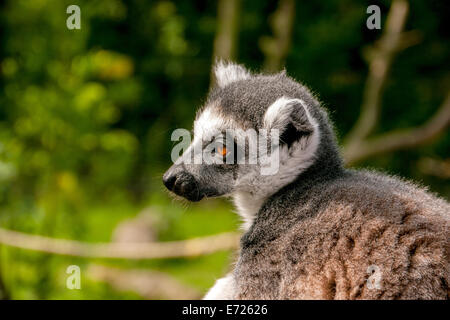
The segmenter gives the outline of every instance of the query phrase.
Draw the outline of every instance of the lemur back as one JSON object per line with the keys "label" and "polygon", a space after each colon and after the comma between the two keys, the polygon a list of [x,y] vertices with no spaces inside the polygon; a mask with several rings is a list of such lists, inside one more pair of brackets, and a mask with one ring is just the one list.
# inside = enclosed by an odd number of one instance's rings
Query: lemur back
{"label": "lemur back", "polygon": [[[235,272],[237,280],[236,298],[241,299],[449,299],[449,240],[450,236],[449,221],[450,207],[447,203],[408,183],[370,172],[358,172],[349,170],[336,177],[311,185],[299,182],[277,193],[262,208],[252,227],[242,238],[241,253]],[[378,274],[379,288],[368,283],[374,269]]]}

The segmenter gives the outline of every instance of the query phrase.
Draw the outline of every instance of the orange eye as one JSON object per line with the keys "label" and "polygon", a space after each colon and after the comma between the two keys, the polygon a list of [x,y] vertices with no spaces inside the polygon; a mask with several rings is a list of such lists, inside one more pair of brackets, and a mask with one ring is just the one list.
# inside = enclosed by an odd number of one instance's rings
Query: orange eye
{"label": "orange eye", "polygon": [[222,156],[225,156],[227,154],[227,150],[225,146],[220,146],[217,148],[217,152]]}

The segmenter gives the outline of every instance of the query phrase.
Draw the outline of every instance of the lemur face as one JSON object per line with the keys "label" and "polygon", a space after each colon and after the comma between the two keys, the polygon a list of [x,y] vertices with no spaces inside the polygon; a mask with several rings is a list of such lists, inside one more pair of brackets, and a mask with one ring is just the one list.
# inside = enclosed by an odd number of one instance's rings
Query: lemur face
{"label": "lemur face", "polygon": [[206,104],[198,112],[194,125],[194,138],[190,146],[170,169],[164,175],[163,182],[169,190],[191,201],[198,201],[205,197],[225,196],[243,192],[260,197],[266,197],[292,181],[304,170],[313,163],[319,142],[319,128],[313,113],[317,103],[306,90],[283,73],[275,75],[253,75],[241,66],[219,62],[215,67],[216,85],[209,94]]}

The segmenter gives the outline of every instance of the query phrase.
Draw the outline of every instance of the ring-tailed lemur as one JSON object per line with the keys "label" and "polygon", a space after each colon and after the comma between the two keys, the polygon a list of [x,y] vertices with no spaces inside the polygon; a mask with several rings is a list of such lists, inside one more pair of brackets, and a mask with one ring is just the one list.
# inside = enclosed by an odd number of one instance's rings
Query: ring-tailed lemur
{"label": "ring-tailed lemur", "polygon": [[[374,172],[344,169],[338,150],[335,135],[326,112],[307,89],[282,72],[274,75],[252,74],[243,67],[232,63],[218,62],[215,66],[216,85],[211,91],[205,104],[198,113],[194,125],[194,138],[191,147],[205,148],[205,140],[199,137],[230,129],[279,130],[279,167],[276,173],[262,176],[259,163],[207,164],[193,164],[181,161],[173,165],[164,175],[163,182],[169,190],[192,201],[198,201],[204,197],[232,196],[239,213],[243,217],[245,233],[242,237],[240,255],[235,268],[230,274],[219,280],[207,294],[207,299],[449,299],[449,237],[450,205],[445,201],[406,181]],[[248,142],[236,147],[248,151]]]}

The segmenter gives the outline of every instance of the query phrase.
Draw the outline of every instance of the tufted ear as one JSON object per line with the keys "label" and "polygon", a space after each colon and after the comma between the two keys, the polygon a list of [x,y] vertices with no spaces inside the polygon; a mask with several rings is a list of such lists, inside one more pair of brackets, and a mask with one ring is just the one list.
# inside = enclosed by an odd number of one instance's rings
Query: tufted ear
{"label": "tufted ear", "polygon": [[290,99],[285,97],[281,97],[274,102],[266,111],[264,117],[264,125],[267,130],[278,129],[280,137],[280,143],[287,144],[289,148],[294,142],[299,141],[301,137],[311,135],[317,128],[316,123],[309,113],[305,103],[299,99]]}
{"label": "tufted ear", "polygon": [[213,71],[215,76],[216,82],[218,86],[223,87],[233,82],[250,78],[251,76],[250,72],[241,65],[236,64],[231,62],[227,62],[222,60],[218,60],[213,67]]}

